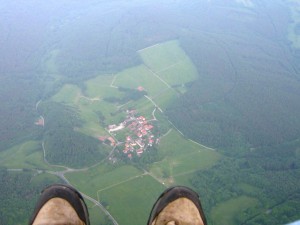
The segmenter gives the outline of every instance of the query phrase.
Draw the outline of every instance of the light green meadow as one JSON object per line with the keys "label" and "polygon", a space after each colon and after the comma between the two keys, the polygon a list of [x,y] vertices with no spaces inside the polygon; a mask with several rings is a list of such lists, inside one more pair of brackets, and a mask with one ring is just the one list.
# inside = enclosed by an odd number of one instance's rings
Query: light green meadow
{"label": "light green meadow", "polygon": [[142,65],[139,66],[127,69],[121,72],[116,75],[116,79],[114,83],[116,86],[121,87],[127,88],[136,89],[140,86],[144,88],[144,90],[149,94],[147,95],[153,96],[157,94],[168,87],[166,84],[165,84],[150,71],[146,66]]}
{"label": "light green meadow", "polygon": [[51,100],[62,103],[70,105],[75,104],[77,103],[81,95],[81,91],[80,88],[74,85],[69,84],[65,84],[60,91],[51,98]]}
{"label": "light green meadow", "polygon": [[260,202],[256,199],[245,196],[241,196],[234,199],[231,199],[225,202],[221,203],[217,205],[212,209],[211,216],[213,220],[217,222],[217,221],[222,223],[222,225],[230,225],[235,223],[234,219],[240,217],[247,209],[255,207]]}
{"label": "light green meadow", "polygon": [[53,169],[44,162],[43,157],[43,153],[41,145],[41,143],[36,141],[29,141],[23,143],[19,145],[17,145],[4,151],[0,152],[0,164],[1,166],[13,169],[25,168],[26,169]]}
{"label": "light green meadow", "polygon": [[[154,175],[158,177],[166,180],[166,182],[170,181],[169,178],[173,178],[182,175],[192,173],[198,170],[210,168],[213,164],[214,165],[219,158],[219,154],[214,151],[210,150],[191,141],[184,138],[174,129],[162,138],[159,147],[160,153],[163,157],[163,160],[158,162],[153,163],[150,170]],[[171,181],[171,183],[175,181]]]}

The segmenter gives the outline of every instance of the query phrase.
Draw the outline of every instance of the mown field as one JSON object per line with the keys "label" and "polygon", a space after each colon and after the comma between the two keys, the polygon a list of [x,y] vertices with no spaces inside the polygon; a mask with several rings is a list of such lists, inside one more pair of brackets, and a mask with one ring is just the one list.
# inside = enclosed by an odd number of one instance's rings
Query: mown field
{"label": "mown field", "polygon": [[162,161],[153,163],[150,167],[150,171],[157,177],[163,180],[170,185],[176,184],[176,177],[189,174],[202,169],[207,169],[214,165],[215,162],[220,158],[219,154],[196,143],[186,139],[175,130],[171,130],[167,135],[162,138],[159,147],[159,152],[163,159]]}
{"label": "mown field", "polygon": [[12,169],[34,169],[49,170],[47,169],[57,170],[57,168],[54,168],[46,164],[45,163],[43,157],[43,152],[42,147],[40,142],[34,141],[29,141],[13,147],[4,151],[0,152],[0,165],[7,168]]}
{"label": "mown field", "polygon": [[240,218],[242,218],[244,212],[250,208],[252,208],[258,205],[259,203],[260,202],[256,199],[245,196],[240,196],[240,197],[229,200],[223,203],[219,204],[214,208],[213,208],[211,213],[211,217],[214,218],[214,221],[222,221],[222,224],[226,225],[230,225],[238,222],[236,219],[236,215],[240,215]]}

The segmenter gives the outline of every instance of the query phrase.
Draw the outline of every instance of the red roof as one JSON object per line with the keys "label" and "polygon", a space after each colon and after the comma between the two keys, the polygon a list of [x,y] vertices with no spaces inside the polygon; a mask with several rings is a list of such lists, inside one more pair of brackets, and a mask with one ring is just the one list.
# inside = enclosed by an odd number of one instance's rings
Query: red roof
{"label": "red roof", "polygon": [[98,140],[102,141],[102,142],[106,140],[107,137],[105,136],[102,136],[98,137]]}
{"label": "red roof", "polygon": [[145,89],[141,86],[140,85],[137,89],[139,90],[137,91],[143,91]]}

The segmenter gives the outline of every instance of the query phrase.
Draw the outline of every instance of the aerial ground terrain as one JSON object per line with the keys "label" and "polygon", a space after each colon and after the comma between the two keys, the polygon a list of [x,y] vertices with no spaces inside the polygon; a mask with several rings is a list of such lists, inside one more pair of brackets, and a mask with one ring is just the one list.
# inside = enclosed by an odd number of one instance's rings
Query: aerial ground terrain
{"label": "aerial ground terrain", "polygon": [[284,224],[300,219],[300,100],[300,2],[295,0],[259,0],[163,1],[102,1],[90,0],[85,3],[64,1],[43,3],[33,0],[21,3],[15,0],[0,4],[0,13],[6,17],[0,21],[0,104],[0,224],[25,224],[28,219],[41,190],[50,183],[67,183],[77,188],[83,195],[89,208],[91,223],[97,225],[145,225],[153,203],[165,188],[175,185],[189,186],[199,193],[209,224]]}

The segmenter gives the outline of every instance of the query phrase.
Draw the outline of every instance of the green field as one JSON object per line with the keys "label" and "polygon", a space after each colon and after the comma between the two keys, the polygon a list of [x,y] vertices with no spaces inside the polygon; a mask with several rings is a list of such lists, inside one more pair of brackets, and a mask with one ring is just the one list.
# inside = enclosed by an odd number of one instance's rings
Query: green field
{"label": "green field", "polygon": [[110,166],[109,164],[103,164],[96,167],[92,168],[87,171],[75,173],[67,174],[66,177],[74,186],[78,188],[83,192],[87,194],[96,199],[98,198],[97,195],[98,191],[108,189],[119,184],[127,181],[133,179],[142,174],[143,173],[134,167],[127,165],[115,168]]}
{"label": "green field", "polygon": [[195,67],[189,58],[181,48],[178,41],[171,41],[159,44],[158,44],[139,51],[139,53],[146,66],[147,66],[163,79],[167,83],[170,85],[177,85],[186,83],[195,80],[197,77],[197,71]]}
{"label": "green field", "polygon": [[157,72],[159,76],[169,84],[172,85],[177,85],[182,84],[193,81],[197,78],[197,71],[195,67],[190,60],[191,59],[186,58],[165,69],[158,72]]}
{"label": "green field", "polygon": [[[86,93],[89,98],[99,98],[100,100],[106,97],[121,97],[123,96],[122,92],[118,91],[119,90],[115,87],[112,87],[108,85],[110,84],[105,85],[101,83],[94,82],[94,80],[90,80],[86,82],[86,89],[87,87]],[[104,80],[106,77],[107,76],[104,76]]]}
{"label": "green field", "polygon": [[28,169],[36,169],[34,168],[43,169],[50,169],[51,167],[44,163],[43,158],[43,153],[41,145],[41,143],[34,141],[30,141],[17,145],[4,151],[0,152],[0,162],[1,166],[13,169],[23,168]]}
{"label": "green field", "polygon": [[155,96],[163,90],[168,88],[168,86],[161,81],[144,65],[139,66],[127,69],[121,72],[116,75],[117,76],[115,81],[114,84],[115,85],[119,87],[123,87],[127,88],[136,89],[140,86],[142,86],[147,93],[151,96]]}
{"label": "green field", "polygon": [[173,182],[174,177],[179,176],[197,171],[197,170],[210,168],[220,157],[220,155],[214,151],[205,148],[189,140],[184,139],[177,131],[173,130],[166,135],[166,136],[162,138],[159,147],[160,153],[163,157],[162,161],[154,163],[150,168],[150,171],[158,177],[165,179],[165,182]]}
{"label": "green field", "polygon": [[[66,175],[67,179],[77,188],[82,192],[101,202],[118,221],[122,221],[122,224],[127,224],[136,225],[144,223],[146,220],[151,207],[157,197],[164,188],[161,184],[148,175],[146,175],[141,171],[132,166],[126,165],[115,168],[107,164],[103,164],[84,172],[72,173]],[[135,217],[135,221],[132,221],[132,217],[128,217],[127,215],[133,215],[134,211],[139,215]],[[126,206],[130,203],[130,207]]]}
{"label": "green field", "polygon": [[186,55],[179,45],[179,42],[174,40],[175,41],[164,42],[166,43],[160,43],[138,51],[144,63],[149,67],[156,72],[157,72],[166,68],[186,58]]}
{"label": "green field", "polygon": [[211,216],[214,222],[215,221],[222,221],[222,225],[229,225],[238,223],[236,218],[242,218],[243,215],[247,209],[255,207],[259,203],[257,199],[244,196],[240,196],[240,197],[233,199],[227,201],[218,205],[212,209]]}
{"label": "green field", "polygon": [[74,104],[78,101],[79,97],[81,94],[81,89],[74,85],[66,84],[68,85],[64,85],[60,91],[55,95],[51,98],[54,101],[63,103],[68,104]]}
{"label": "green field", "polygon": [[171,103],[173,101],[176,99],[177,94],[174,89],[168,89],[166,90],[157,96],[155,96],[153,100],[154,100],[157,105],[163,110],[165,110]]}
{"label": "green field", "polygon": [[107,208],[116,219],[119,222],[123,225],[135,225],[146,224],[151,208],[158,196],[163,191],[165,187],[149,176],[145,175],[146,176],[140,176],[133,180],[100,192],[99,193],[99,197],[101,202],[105,202],[107,204]]}

